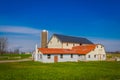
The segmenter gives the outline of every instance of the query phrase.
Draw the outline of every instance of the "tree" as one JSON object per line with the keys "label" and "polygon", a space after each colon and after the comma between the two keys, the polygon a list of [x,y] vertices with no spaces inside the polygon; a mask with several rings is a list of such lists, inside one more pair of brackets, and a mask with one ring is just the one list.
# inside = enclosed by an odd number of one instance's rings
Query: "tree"
{"label": "tree", "polygon": [[19,48],[15,49],[14,52],[15,54],[19,54],[20,52]]}
{"label": "tree", "polygon": [[0,37],[0,54],[4,54],[3,53],[7,52],[8,43],[8,39],[5,37]]}

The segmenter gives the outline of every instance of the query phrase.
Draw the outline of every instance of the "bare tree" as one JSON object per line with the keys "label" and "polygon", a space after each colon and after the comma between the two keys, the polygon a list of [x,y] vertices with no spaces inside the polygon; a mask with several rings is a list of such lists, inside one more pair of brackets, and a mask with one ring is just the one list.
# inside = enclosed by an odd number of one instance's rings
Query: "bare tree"
{"label": "bare tree", "polygon": [[15,49],[14,52],[15,54],[19,54],[20,52],[19,48]]}
{"label": "bare tree", "polygon": [[0,37],[0,54],[4,54],[3,53],[7,52],[8,43],[8,39],[5,37]]}

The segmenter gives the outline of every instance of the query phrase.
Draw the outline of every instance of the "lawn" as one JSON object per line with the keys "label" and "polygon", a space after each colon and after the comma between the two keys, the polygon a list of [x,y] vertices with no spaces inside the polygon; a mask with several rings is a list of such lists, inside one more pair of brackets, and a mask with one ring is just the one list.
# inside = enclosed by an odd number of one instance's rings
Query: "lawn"
{"label": "lawn", "polygon": [[74,62],[58,63],[48,63],[46,64],[38,62],[28,61],[30,62],[24,62],[8,63],[0,63],[0,80],[120,80],[120,62]]}
{"label": "lawn", "polygon": [[0,60],[15,60],[27,58],[31,57],[31,54],[2,54],[4,55],[0,55]]}
{"label": "lawn", "polygon": [[108,53],[107,56],[108,60],[110,58],[120,57],[120,53]]}

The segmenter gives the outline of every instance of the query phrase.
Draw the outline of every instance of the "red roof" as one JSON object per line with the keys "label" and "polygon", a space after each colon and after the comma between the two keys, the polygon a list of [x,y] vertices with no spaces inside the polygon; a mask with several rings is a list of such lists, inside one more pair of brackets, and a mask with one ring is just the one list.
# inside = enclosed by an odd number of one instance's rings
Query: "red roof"
{"label": "red roof", "polygon": [[57,48],[38,48],[39,50],[40,51],[44,54],[69,54],[72,53],[70,54],[77,53],[75,51],[71,49],[67,49]]}
{"label": "red roof", "polygon": [[93,45],[88,45],[76,46],[71,49],[55,48],[38,48],[38,50],[44,54],[86,54],[91,51],[95,49],[96,45],[92,44]]}
{"label": "red roof", "polygon": [[86,54],[95,49],[96,45],[92,45],[94,44],[90,45],[78,46],[73,47],[72,50],[76,51],[77,54]]}

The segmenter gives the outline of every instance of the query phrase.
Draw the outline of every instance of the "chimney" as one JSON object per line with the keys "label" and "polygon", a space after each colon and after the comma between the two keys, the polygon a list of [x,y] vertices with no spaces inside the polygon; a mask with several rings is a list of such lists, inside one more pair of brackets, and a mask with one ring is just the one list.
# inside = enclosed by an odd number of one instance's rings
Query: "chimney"
{"label": "chimney", "polygon": [[46,30],[42,30],[41,35],[41,48],[46,48],[47,47],[48,35],[48,31]]}

